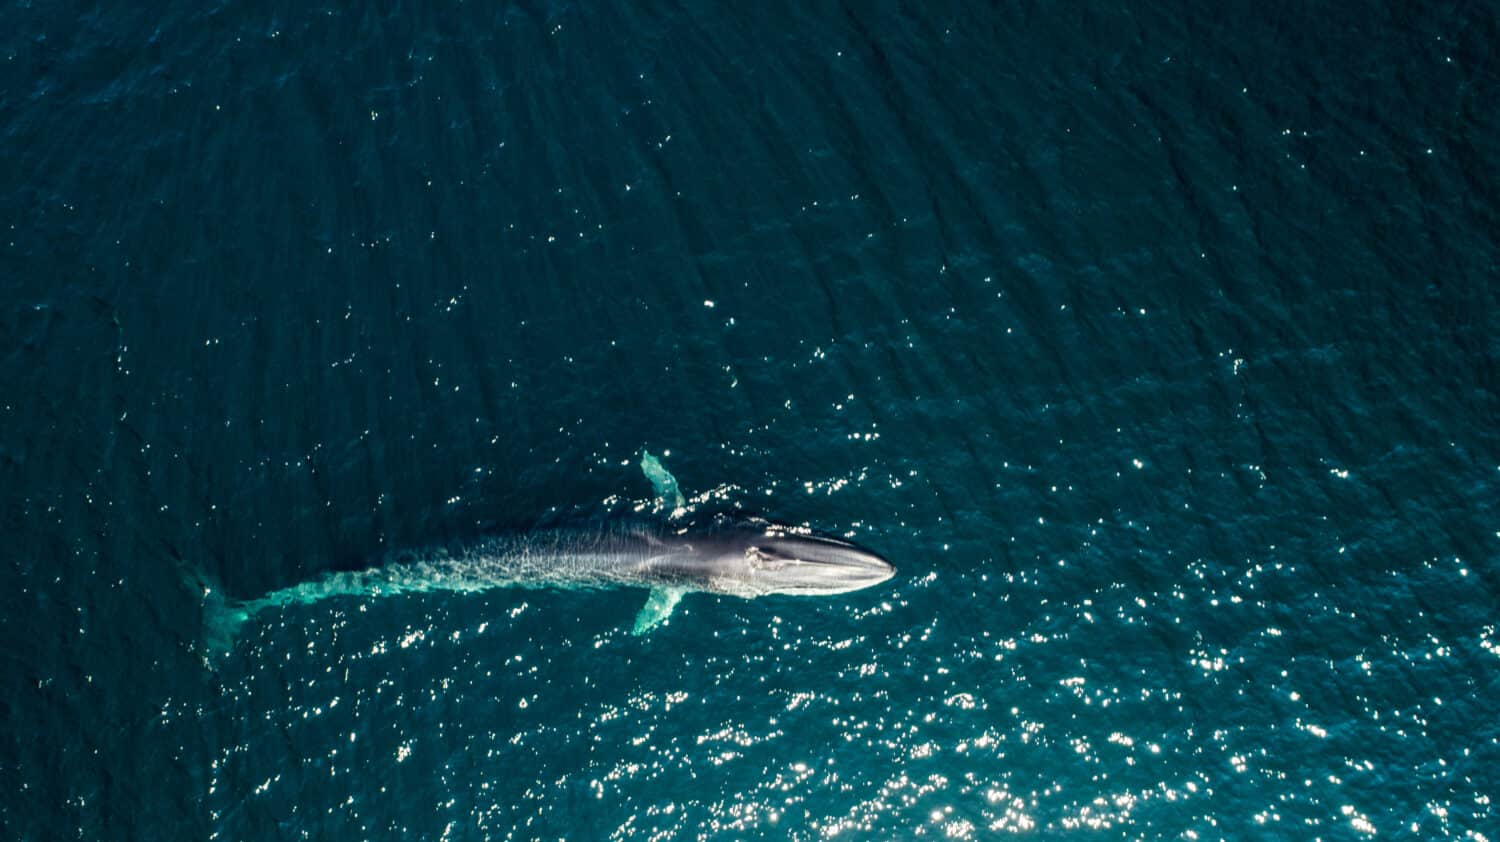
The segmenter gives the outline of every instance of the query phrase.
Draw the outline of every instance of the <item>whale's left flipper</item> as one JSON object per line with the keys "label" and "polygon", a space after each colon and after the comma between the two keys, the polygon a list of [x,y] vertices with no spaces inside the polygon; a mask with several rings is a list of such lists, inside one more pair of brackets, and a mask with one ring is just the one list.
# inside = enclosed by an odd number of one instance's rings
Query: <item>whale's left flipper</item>
{"label": "whale's left flipper", "polygon": [[661,506],[667,508],[671,517],[679,517],[685,510],[685,499],[680,490],[676,479],[662,464],[658,458],[648,452],[642,451],[641,467],[645,475],[652,484]]}
{"label": "whale's left flipper", "polygon": [[636,635],[643,635],[655,627],[667,622],[675,606],[681,599],[685,591],[678,588],[657,587],[652,589],[647,601],[637,616],[632,632]]}

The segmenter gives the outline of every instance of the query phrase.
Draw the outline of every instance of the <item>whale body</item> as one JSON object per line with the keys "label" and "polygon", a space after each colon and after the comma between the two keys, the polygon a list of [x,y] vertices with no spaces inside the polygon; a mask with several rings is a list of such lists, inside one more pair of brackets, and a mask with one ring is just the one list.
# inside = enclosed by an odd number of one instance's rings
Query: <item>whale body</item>
{"label": "whale body", "polygon": [[[684,593],[705,592],[748,598],[774,594],[814,596],[838,594],[878,585],[894,576],[894,566],[870,550],[840,539],[811,534],[808,530],[763,522],[715,522],[703,527],[677,526],[667,521],[615,521],[582,528],[550,529],[487,537],[457,548],[402,553],[368,569],[332,573],[249,600],[230,599],[200,575],[193,584],[201,589],[209,654],[222,654],[231,649],[240,627],[261,612],[342,597],[365,598],[417,593],[483,591],[503,587],[587,589],[617,587],[649,587],[650,595],[635,621],[633,632],[640,635],[665,622]],[[670,474],[648,453],[641,464],[667,505],[680,514],[683,501]]]}
{"label": "whale body", "polygon": [[702,530],[670,528],[641,523],[619,523],[588,529],[556,529],[485,538],[461,549],[403,554],[370,569],[332,573],[249,600],[226,600],[213,619],[221,648],[231,646],[238,625],[266,610],[342,597],[366,598],[430,592],[477,592],[503,587],[586,589],[616,587],[645,587],[653,591],[635,623],[634,632],[640,635],[666,620],[683,593],[706,592],[748,598],[770,595],[832,595],[874,586],[894,576],[894,567],[875,553],[842,540],[817,536],[774,524],[716,525]]}

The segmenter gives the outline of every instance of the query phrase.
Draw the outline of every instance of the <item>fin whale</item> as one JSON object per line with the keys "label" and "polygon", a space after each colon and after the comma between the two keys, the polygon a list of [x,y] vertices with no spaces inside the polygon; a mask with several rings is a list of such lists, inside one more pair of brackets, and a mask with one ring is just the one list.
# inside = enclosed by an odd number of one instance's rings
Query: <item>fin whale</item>
{"label": "fin whale", "polygon": [[[500,587],[571,588],[644,587],[651,592],[634,623],[633,634],[643,634],[666,622],[684,593],[707,592],[750,598],[771,594],[832,595],[877,585],[894,576],[894,567],[875,553],[846,541],[814,535],[805,530],[768,523],[715,523],[702,529],[668,522],[613,522],[582,529],[553,529],[486,538],[458,549],[408,555],[365,570],[332,573],[249,600],[233,600],[199,574],[191,578],[202,597],[209,656],[229,652],[242,625],[264,611],[341,597],[363,598],[414,593],[482,591]],[[675,478],[648,452],[640,465],[658,493],[658,505],[678,517],[685,509]]]}

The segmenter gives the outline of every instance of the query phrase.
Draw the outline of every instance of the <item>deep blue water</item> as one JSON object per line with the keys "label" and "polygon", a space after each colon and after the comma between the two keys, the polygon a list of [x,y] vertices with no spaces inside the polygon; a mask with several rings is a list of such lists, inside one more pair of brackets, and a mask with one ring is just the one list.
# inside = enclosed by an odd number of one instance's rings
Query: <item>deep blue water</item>
{"label": "deep blue water", "polygon": [[[0,12],[0,835],[7,839],[993,839],[1500,838],[1500,220],[1500,19],[1492,3],[977,4],[2,3]],[[284,610],[255,624],[217,672],[202,665],[202,601],[180,574],[192,565],[247,598],[391,553],[628,508],[651,493],[634,460],[658,451],[703,512],[741,510],[853,537],[892,558],[901,573],[882,588],[824,600],[688,596],[668,626],[640,639],[627,633],[644,591],[497,591],[337,601]]]}

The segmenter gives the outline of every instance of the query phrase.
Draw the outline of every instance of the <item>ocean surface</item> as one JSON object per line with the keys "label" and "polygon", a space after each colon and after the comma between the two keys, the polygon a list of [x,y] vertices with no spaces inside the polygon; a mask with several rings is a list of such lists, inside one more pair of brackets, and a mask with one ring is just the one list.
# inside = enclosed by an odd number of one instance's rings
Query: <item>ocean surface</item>
{"label": "ocean surface", "polygon": [[[1500,15],[1492,2],[1079,3],[37,2],[1,1],[0,24],[0,838],[31,840],[1500,839]],[[899,575],[879,588],[823,599],[687,595],[666,627],[630,635],[645,590],[504,590],[338,599],[258,615],[217,670],[204,664],[204,596],[183,573],[194,570],[247,599],[389,556],[646,506],[642,451],[660,454],[698,514],[749,513],[852,538],[894,561]]]}

